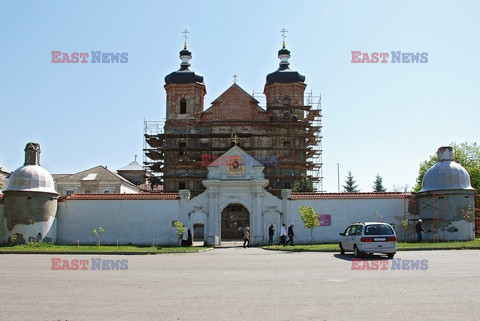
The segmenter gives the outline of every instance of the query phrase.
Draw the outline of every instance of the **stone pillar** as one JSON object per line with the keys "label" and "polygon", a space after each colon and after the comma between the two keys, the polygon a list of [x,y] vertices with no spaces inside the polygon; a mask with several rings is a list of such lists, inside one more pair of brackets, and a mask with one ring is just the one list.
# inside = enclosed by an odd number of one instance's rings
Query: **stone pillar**
{"label": "stone pillar", "polygon": [[220,245],[220,232],[221,234],[220,217],[221,215],[219,207],[219,195],[218,186],[209,186],[207,190],[208,195],[208,212],[209,214],[207,218],[206,229],[207,237],[206,237],[208,245]]}
{"label": "stone pillar", "polygon": [[288,205],[289,203],[288,201],[291,197],[291,193],[292,193],[291,189],[282,189],[281,192],[282,205],[283,219],[281,223],[282,225],[283,223],[287,225],[287,227],[290,225],[291,221],[291,213],[289,213]]}

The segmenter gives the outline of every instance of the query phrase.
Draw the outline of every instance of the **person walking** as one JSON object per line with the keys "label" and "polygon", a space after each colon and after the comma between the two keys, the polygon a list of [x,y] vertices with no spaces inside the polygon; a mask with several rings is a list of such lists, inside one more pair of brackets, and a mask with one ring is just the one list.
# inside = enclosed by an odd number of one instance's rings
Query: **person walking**
{"label": "person walking", "polygon": [[422,233],[424,230],[422,224],[422,219],[419,219],[416,224],[417,240],[417,242],[422,242]]}
{"label": "person walking", "polygon": [[288,244],[289,244],[293,246],[294,245],[293,243],[294,233],[293,226],[294,228],[294,223],[290,223],[292,224],[288,227],[288,234],[289,240],[285,243]]}
{"label": "person walking", "polygon": [[268,231],[269,239],[269,245],[273,245],[273,240],[275,231],[274,224],[271,224]]}
{"label": "person walking", "polygon": [[280,241],[278,245],[282,244],[284,247],[286,244],[286,234],[287,236],[286,224],[282,224],[280,234]]}
{"label": "person walking", "polygon": [[250,247],[250,240],[249,227],[246,227],[244,230],[244,235],[243,237],[244,241],[243,246],[244,248],[249,247]]}

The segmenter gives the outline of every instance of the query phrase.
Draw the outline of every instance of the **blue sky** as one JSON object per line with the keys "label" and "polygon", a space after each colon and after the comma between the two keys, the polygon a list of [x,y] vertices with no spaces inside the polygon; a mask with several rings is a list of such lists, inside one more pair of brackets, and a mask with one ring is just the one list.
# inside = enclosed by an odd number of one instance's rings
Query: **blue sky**
{"label": "blue sky", "polygon": [[[479,3],[474,1],[297,1],[187,1],[0,1],[0,117],[1,121],[0,166],[12,171],[23,164],[23,148],[29,140],[42,144],[41,165],[52,173],[73,173],[102,164],[115,171],[133,161],[135,153],[142,159],[144,120],[163,120],[165,116],[164,76],[179,68],[178,52],[183,46],[182,29],[190,30],[188,42],[193,55],[192,69],[204,75],[207,92],[205,108],[232,84],[232,74],[238,74],[238,84],[248,92],[262,92],[266,75],[278,67],[277,52],[281,46],[280,28],[287,28],[287,47],[291,52],[290,67],[306,75],[307,91],[322,95],[323,119],[323,158],[324,190],[337,192],[337,163],[340,163],[340,179],[342,184],[350,169],[362,192],[371,191],[375,175],[379,173],[390,192],[394,186],[414,185],[420,163],[435,153],[437,148],[455,142],[478,142],[480,111],[480,61],[476,56],[480,49]],[[54,49],[64,52],[128,52],[128,64],[51,64],[51,53]],[[354,49],[364,52],[428,52],[428,64],[351,64],[351,53]]]}

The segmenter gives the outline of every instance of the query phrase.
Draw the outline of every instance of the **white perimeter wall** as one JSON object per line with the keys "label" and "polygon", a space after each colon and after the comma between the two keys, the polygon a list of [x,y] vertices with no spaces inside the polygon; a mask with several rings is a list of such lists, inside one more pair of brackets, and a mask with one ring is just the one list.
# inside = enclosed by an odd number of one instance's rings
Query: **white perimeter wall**
{"label": "white perimeter wall", "polygon": [[0,244],[2,244],[6,241],[4,227],[5,229],[4,225],[6,224],[5,221],[6,221],[4,217],[4,204],[0,204]]}
{"label": "white perimeter wall", "polygon": [[92,230],[102,227],[105,232],[101,233],[100,240],[101,244],[115,244],[128,245],[129,243],[137,245],[150,245],[154,244],[167,245],[178,245],[178,240],[175,229],[172,225],[172,221],[179,220],[179,200],[67,200],[58,203],[57,220],[57,244],[76,244],[78,240],[79,244],[96,244],[97,238]]}
{"label": "white perimeter wall", "polygon": [[[295,223],[295,234],[294,243],[310,243],[311,236],[310,231],[303,226],[298,208],[302,205],[310,205],[318,212],[323,215],[326,214],[331,214],[331,226],[318,226],[313,229],[313,243],[335,242],[339,242],[339,233],[344,231],[347,226],[354,222],[371,222],[380,221],[393,224],[398,238],[403,240],[403,229],[402,222],[404,218],[404,199],[324,199],[322,200],[292,200],[287,203],[287,209],[286,223],[288,227],[291,223]],[[378,218],[373,214],[378,211]]]}

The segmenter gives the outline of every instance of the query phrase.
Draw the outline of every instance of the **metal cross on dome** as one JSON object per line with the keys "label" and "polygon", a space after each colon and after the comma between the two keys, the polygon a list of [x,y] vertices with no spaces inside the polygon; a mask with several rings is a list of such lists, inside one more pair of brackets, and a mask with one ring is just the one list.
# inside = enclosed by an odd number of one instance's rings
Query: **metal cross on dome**
{"label": "metal cross on dome", "polygon": [[190,32],[186,29],[184,29],[182,33],[184,38],[184,49],[188,48],[187,47],[187,43],[188,35]]}
{"label": "metal cross on dome", "polygon": [[238,80],[238,75],[235,74],[231,77],[233,77],[233,83],[234,81],[235,85]]}
{"label": "metal cross on dome", "polygon": [[283,47],[285,47],[285,40],[287,36],[286,37],[286,33],[289,32],[284,28],[283,27],[280,31],[281,35],[283,39]]}

